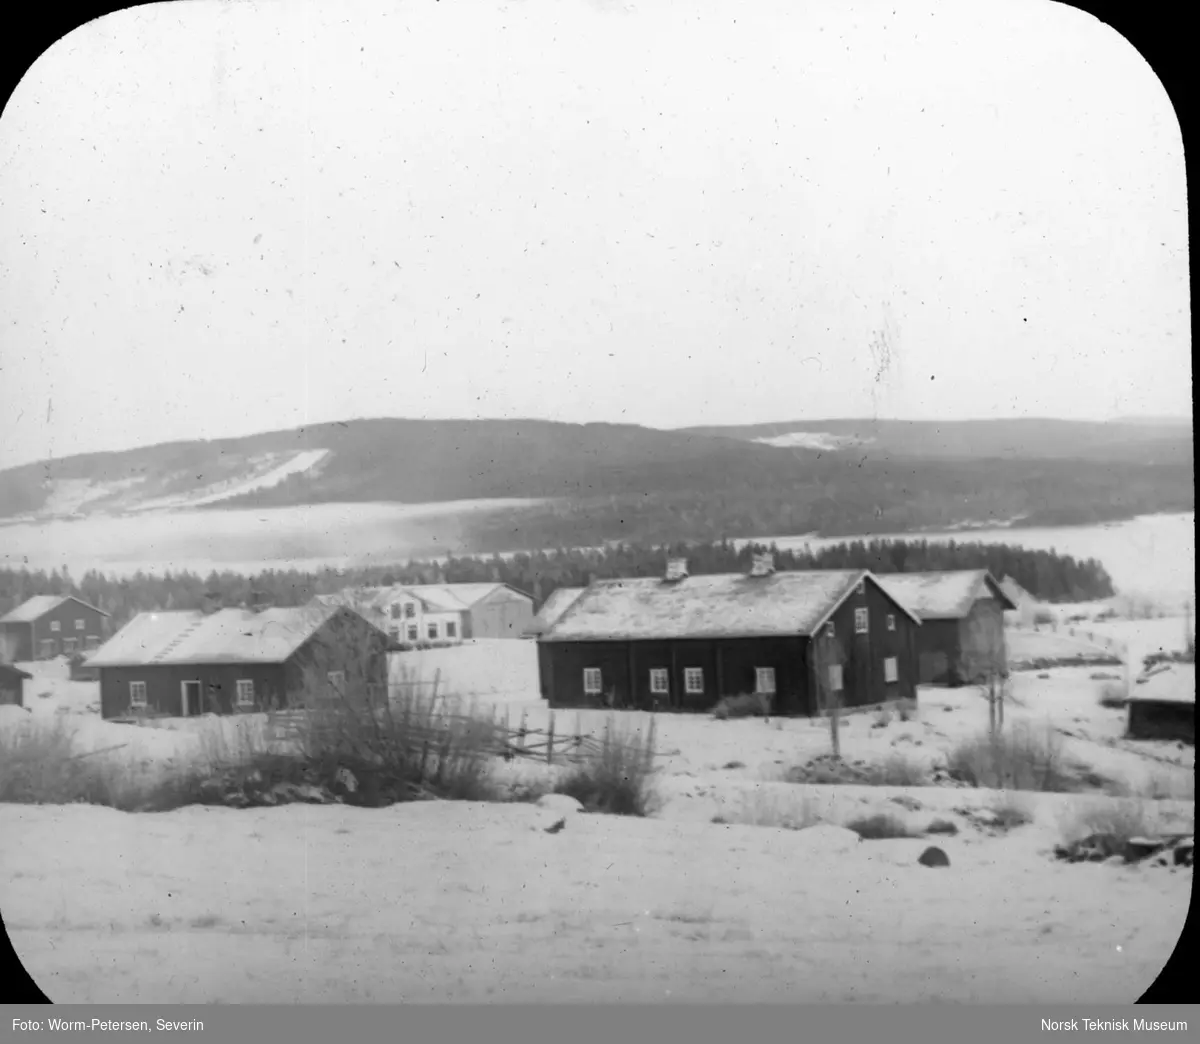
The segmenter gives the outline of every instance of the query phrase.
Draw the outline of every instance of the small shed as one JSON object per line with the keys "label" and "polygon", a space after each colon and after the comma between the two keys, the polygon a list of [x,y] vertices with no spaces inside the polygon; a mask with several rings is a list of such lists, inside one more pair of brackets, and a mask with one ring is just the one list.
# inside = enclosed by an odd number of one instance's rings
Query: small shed
{"label": "small shed", "polygon": [[1157,739],[1179,741],[1194,744],[1195,708],[1195,663],[1167,663],[1151,669],[1137,679],[1129,698],[1127,734],[1132,739],[1152,740]]}
{"label": "small shed", "polygon": [[0,705],[14,705],[20,707],[24,707],[24,682],[33,678],[31,674],[11,664],[0,663]]}
{"label": "small shed", "polygon": [[969,684],[981,680],[990,672],[1007,674],[1007,656],[1003,613],[1017,608],[988,570],[972,570],[880,574],[879,581],[892,596],[918,616],[922,623],[918,637],[920,684]]}

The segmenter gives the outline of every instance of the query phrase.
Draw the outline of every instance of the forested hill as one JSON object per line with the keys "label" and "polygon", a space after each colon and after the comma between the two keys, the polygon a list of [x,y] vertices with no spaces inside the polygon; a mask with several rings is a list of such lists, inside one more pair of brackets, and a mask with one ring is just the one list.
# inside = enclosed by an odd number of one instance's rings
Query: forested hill
{"label": "forested hill", "polygon": [[389,568],[322,572],[268,571],[250,577],[234,573],[145,575],[116,579],[93,571],[77,580],[64,573],[0,570],[0,615],[36,594],[74,594],[110,613],[114,627],[120,627],[139,611],[200,608],[208,591],[216,594],[225,606],[248,604],[252,592],[259,592],[276,605],[302,605],[314,596],[357,586],[399,583],[500,581],[533,595],[538,606],[557,588],[584,586],[593,579],[660,575],[669,554],[688,557],[690,571],[696,575],[746,570],[755,551],[774,550],[777,569],[867,568],[878,573],[949,569],[988,568],[999,580],[1007,574],[1043,601],[1080,601],[1112,596],[1112,581],[1099,562],[1000,544],[962,543],[944,544],[921,541],[855,541],[807,553],[749,544],[738,549],[728,542],[662,547],[624,545],[593,551],[555,551],[507,556],[453,558],[439,564],[410,563]]}

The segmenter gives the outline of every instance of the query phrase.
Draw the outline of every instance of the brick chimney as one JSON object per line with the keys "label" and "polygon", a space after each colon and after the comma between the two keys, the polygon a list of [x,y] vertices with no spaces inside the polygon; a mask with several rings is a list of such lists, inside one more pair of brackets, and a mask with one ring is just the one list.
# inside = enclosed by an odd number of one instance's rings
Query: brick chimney
{"label": "brick chimney", "polygon": [[687,578],[688,574],[688,563],[686,558],[668,558],[666,566],[666,571],[664,577],[664,582],[678,582]]}
{"label": "brick chimney", "polygon": [[751,577],[763,577],[772,575],[775,571],[774,555],[768,552],[753,555],[751,566],[748,575]]}

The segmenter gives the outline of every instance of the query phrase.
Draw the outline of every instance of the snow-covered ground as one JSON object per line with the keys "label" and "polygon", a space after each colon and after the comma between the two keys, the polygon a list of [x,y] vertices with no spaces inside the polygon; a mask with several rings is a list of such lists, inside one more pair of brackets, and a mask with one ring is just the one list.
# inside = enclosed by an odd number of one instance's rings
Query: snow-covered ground
{"label": "snow-covered ground", "polygon": [[131,815],[93,807],[0,806],[0,901],[9,937],[29,973],[54,1003],[225,1003],[682,1001],[737,1002],[1132,1002],[1152,983],[1177,943],[1190,903],[1190,872],[1053,862],[1046,851],[1056,838],[1054,808],[1038,806],[1036,822],[999,838],[973,831],[937,840],[952,865],[931,871],[915,863],[926,841],[842,842],[840,833],[575,814],[559,834],[544,829],[559,814],[531,806],[430,802],[373,810],[304,806],[242,811],[195,807],[160,815]]}

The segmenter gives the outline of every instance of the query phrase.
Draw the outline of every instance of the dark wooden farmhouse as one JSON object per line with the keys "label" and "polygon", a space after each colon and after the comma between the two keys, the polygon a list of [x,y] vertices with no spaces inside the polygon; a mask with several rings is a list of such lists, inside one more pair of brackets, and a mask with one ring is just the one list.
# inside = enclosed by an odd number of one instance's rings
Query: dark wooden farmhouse
{"label": "dark wooden farmhouse", "polygon": [[986,569],[962,571],[922,572],[879,575],[879,582],[898,601],[903,604],[922,621],[918,635],[919,679],[921,684],[962,685],[982,680],[991,673],[1002,675],[1007,673],[1007,653],[1004,628],[1004,613],[1017,608]]}
{"label": "dark wooden farmhouse", "polygon": [[1151,669],[1137,679],[1129,698],[1127,733],[1130,739],[1182,741],[1194,745],[1195,719],[1195,663],[1170,663]]}
{"label": "dark wooden farmhouse", "polygon": [[747,574],[688,576],[685,561],[672,560],[665,577],[596,581],[583,590],[538,638],[541,693],[552,707],[608,707],[705,711],[724,697],[753,693],[769,697],[773,714],[810,716],[821,712],[833,688],[842,706],[860,706],[916,696],[916,617],[884,590],[868,571],[775,571],[769,556],[760,556]]}
{"label": "dark wooden farmhouse", "polygon": [[32,675],[10,664],[0,663],[0,705],[14,705],[20,707],[24,707],[24,682],[32,678]]}
{"label": "dark wooden farmhouse", "polygon": [[99,672],[102,716],[107,719],[146,716],[188,717],[208,713],[224,714],[303,706],[326,697],[387,694],[387,636],[354,611],[338,606],[311,605],[298,608],[226,609],[210,613],[196,611],[141,613],[87,660]]}
{"label": "dark wooden farmhouse", "polygon": [[108,614],[73,596],[42,595],[33,597],[0,618],[0,650],[10,662],[26,662],[38,659],[47,659],[95,649],[101,645],[106,635]]}

